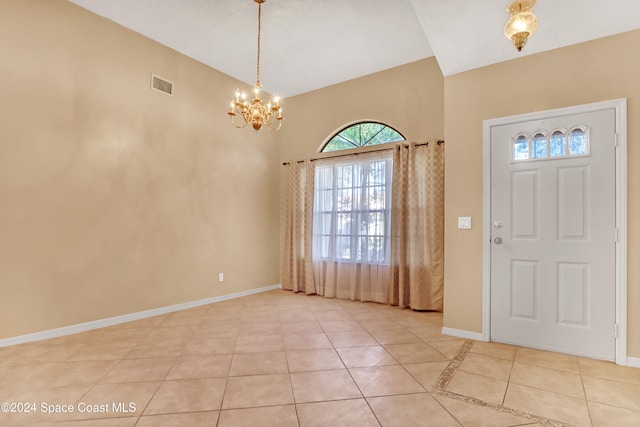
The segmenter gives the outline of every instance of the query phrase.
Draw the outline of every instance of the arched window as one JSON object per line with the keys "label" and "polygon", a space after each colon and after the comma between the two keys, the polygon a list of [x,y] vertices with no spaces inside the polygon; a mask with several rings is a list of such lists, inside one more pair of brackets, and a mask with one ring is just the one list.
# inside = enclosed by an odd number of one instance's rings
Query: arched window
{"label": "arched window", "polygon": [[547,139],[543,132],[537,132],[534,136],[532,142],[532,158],[539,159],[547,157]]}
{"label": "arched window", "polygon": [[518,135],[514,140],[514,157],[513,155],[514,160],[526,160],[530,158],[529,153],[529,146],[527,137],[524,135]]}
{"label": "arched window", "polygon": [[366,121],[349,125],[343,128],[328,139],[320,151],[327,152],[369,146],[405,140],[404,136],[395,129],[383,123],[370,121]]}
{"label": "arched window", "polygon": [[562,130],[556,130],[551,134],[550,143],[550,155],[553,157],[560,157],[566,155],[565,138],[565,132]]}
{"label": "arched window", "polygon": [[581,126],[577,126],[571,130],[568,135],[569,143],[569,152],[571,156],[575,156],[586,155],[589,153],[588,139],[585,127]]}

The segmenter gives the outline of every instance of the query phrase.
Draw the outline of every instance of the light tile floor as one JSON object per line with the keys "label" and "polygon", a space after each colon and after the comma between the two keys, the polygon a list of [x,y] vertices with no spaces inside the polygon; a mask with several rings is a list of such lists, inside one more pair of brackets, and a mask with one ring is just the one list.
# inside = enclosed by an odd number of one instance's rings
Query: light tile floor
{"label": "light tile floor", "polygon": [[0,402],[9,402],[22,413],[0,413],[0,426],[92,426],[103,427],[188,426],[279,426],[402,426],[640,426],[640,370],[595,360],[499,344],[469,341],[441,335],[442,315],[438,313],[419,313],[378,304],[346,301],[296,294],[278,290],[69,336],[0,349]]}

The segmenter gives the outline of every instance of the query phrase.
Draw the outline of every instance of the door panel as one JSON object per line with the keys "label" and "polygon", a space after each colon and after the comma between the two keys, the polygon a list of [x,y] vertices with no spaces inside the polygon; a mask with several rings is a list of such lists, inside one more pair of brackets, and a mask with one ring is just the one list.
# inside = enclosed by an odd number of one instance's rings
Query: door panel
{"label": "door panel", "polygon": [[511,260],[511,266],[512,271],[511,280],[511,293],[512,297],[511,304],[511,316],[515,318],[520,318],[536,320],[538,311],[536,307],[537,303],[537,261],[515,260]]}
{"label": "door panel", "polygon": [[588,327],[587,323],[589,306],[588,301],[589,290],[588,283],[589,274],[588,269],[588,264],[582,263],[558,263],[558,319],[560,324],[564,324],[570,326],[581,326]]}
{"label": "door panel", "polygon": [[562,168],[558,168],[558,184],[559,236],[559,240],[587,240],[586,232],[589,228],[587,221],[588,209],[585,203],[587,195],[589,194],[588,183],[588,172],[587,167],[582,167]]}
{"label": "door panel", "polygon": [[537,209],[538,201],[537,180],[538,182],[538,171],[516,171],[512,173],[511,209],[512,211],[512,239],[537,239],[537,235],[538,213]]}
{"label": "door panel", "polygon": [[[492,225],[491,268],[491,340],[611,360],[615,359],[615,239],[615,109],[597,111],[491,127],[491,221]],[[533,136],[541,132],[549,137],[559,130],[566,135],[577,125],[587,128],[589,150],[583,155],[569,155],[573,149],[567,138],[564,148],[556,146],[562,142],[557,137],[549,138],[546,157],[522,160],[521,145],[515,148],[514,141],[519,135],[528,135],[531,140],[530,157],[537,157],[531,152],[540,139],[533,140]]]}

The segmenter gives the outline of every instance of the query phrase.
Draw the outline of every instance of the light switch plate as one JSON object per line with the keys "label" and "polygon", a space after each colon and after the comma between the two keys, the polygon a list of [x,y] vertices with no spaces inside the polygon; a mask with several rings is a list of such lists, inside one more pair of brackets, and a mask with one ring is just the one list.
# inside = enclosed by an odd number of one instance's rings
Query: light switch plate
{"label": "light switch plate", "polygon": [[472,227],[471,217],[458,217],[458,229],[471,229]]}

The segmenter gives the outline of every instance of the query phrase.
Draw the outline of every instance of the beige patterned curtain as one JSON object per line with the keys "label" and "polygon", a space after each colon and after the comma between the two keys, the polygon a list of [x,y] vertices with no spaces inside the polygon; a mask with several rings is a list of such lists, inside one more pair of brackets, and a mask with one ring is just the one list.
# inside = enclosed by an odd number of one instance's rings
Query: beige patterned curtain
{"label": "beige patterned curtain", "polygon": [[394,152],[393,170],[392,215],[392,250],[391,261],[393,269],[389,297],[391,304],[407,307],[417,310],[443,310],[444,255],[444,144],[437,141],[432,141],[427,144],[411,144],[407,147],[401,147]]}
{"label": "beige patterned curtain", "polygon": [[308,294],[316,294],[316,289],[314,285],[313,269],[311,251],[312,243],[314,180],[315,168],[312,162],[308,160],[304,162],[290,162],[286,201],[285,222],[285,235],[282,274],[282,288],[298,292],[304,292]]}

